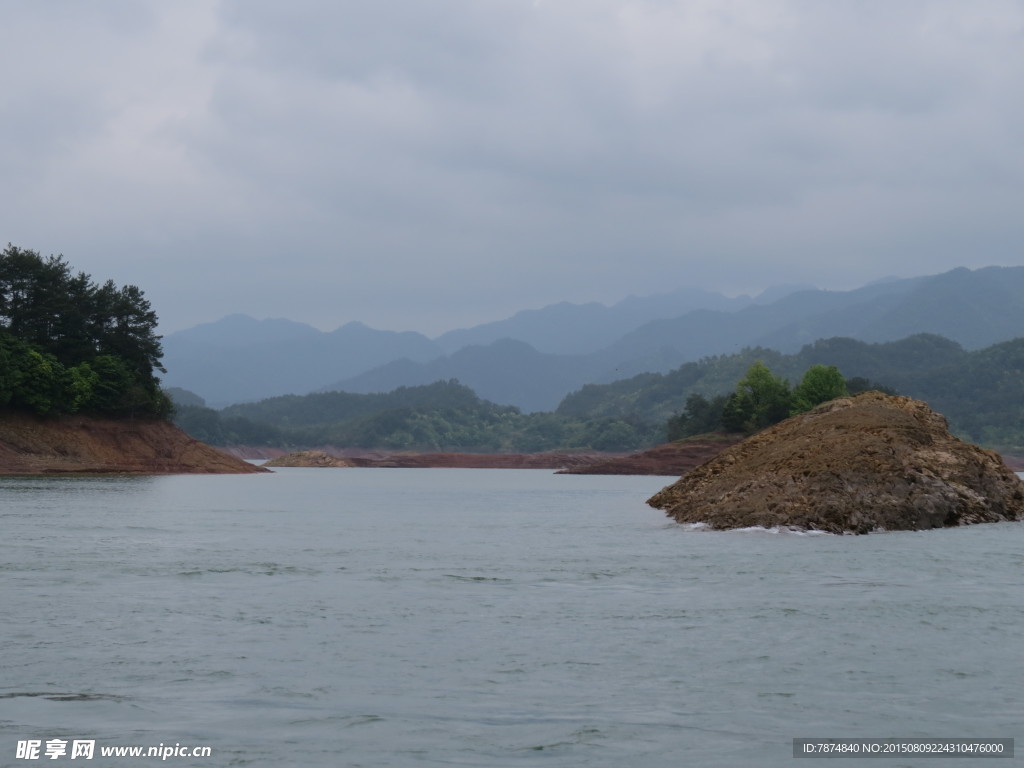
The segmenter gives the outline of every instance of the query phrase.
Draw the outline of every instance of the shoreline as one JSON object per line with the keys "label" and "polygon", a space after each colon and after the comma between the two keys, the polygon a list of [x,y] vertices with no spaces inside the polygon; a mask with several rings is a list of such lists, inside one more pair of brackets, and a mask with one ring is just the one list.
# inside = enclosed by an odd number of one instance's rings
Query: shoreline
{"label": "shoreline", "polygon": [[167,420],[120,420],[79,415],[45,418],[14,411],[0,411],[0,475],[136,474],[141,475],[176,474],[241,474],[264,473],[269,471],[195,440]]}
{"label": "shoreline", "polygon": [[[484,453],[392,451],[357,449],[343,449],[331,446],[308,450],[289,452],[279,449],[254,449],[243,446],[221,449],[235,456],[249,460],[263,460],[266,467],[307,467],[330,468],[360,467],[379,468],[486,468],[509,469],[549,469],[561,474],[635,475],[680,476],[715,457],[724,449],[741,442],[742,436],[714,433],[663,444],[633,453],[586,451],[556,451],[502,454]],[[1024,456],[1000,454],[1007,467],[1016,472],[1024,472]]]}
{"label": "shoreline", "polygon": [[[679,476],[714,457],[722,450],[741,441],[738,435],[711,434],[665,444],[634,453],[587,451],[552,451],[532,453],[495,454],[489,453],[388,451],[341,449],[331,446],[288,453],[277,451],[262,465],[269,468],[292,467],[343,468],[347,467],[548,469],[565,474],[644,475]],[[233,455],[250,459],[264,458],[251,455],[245,446],[230,449]]]}

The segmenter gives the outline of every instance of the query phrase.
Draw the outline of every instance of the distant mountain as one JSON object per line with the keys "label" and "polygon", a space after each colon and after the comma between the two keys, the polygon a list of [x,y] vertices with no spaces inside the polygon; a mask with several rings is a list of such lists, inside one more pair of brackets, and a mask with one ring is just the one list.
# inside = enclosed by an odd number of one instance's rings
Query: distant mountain
{"label": "distant mountain", "polygon": [[[409,383],[424,378],[410,364],[427,362],[470,346],[487,346],[503,338],[517,339],[552,354],[583,354],[592,352],[652,318],[675,316],[698,307],[736,309],[764,299],[730,298],[698,289],[681,289],[675,292],[642,298],[630,297],[610,308],[597,303],[578,305],[565,302],[540,309],[521,312],[509,319],[444,334],[433,343],[420,334],[377,331],[358,323],[350,323],[329,334],[302,323],[284,319],[257,320],[239,313],[168,335],[164,340],[164,385],[192,390],[216,406],[285,394],[306,393],[398,360],[380,380],[400,378],[399,371],[407,370]],[[782,286],[765,293],[763,297],[795,290],[794,286]],[[445,368],[441,361],[434,368]]]}
{"label": "distant mountain", "polygon": [[199,394],[212,406],[217,407],[232,403],[258,400],[282,394],[304,394],[329,381],[348,377],[398,358],[420,361],[430,360],[442,354],[440,348],[426,337],[418,333],[375,330],[355,321],[328,333],[304,324],[279,319],[258,320],[242,315],[231,315],[220,320],[168,335],[164,340],[164,366],[168,371],[162,383],[166,386],[183,388]]}
{"label": "distant mountain", "polygon": [[554,354],[589,354],[605,347],[613,340],[653,320],[678,317],[693,310],[704,309],[732,312],[754,304],[769,303],[808,286],[785,285],[772,288],[753,299],[746,295],[733,298],[695,288],[682,288],[673,292],[643,297],[630,297],[610,307],[599,303],[575,304],[563,302],[538,309],[524,310],[506,319],[446,333],[434,340],[449,354],[469,345],[486,346],[505,337],[525,342],[538,351]]}
{"label": "distant mountain", "polygon": [[168,335],[164,340],[165,351],[169,344],[174,346],[199,345],[226,347],[245,347],[275,342],[314,338],[323,333],[310,325],[282,318],[258,320],[243,314],[232,314],[214,322],[205,323]]}
{"label": "distant mountain", "polygon": [[870,319],[856,336],[867,341],[888,341],[921,332],[941,335],[958,342],[968,350],[980,349],[994,343],[1024,336],[1024,267],[990,267],[972,271],[962,268],[923,280],[906,299],[887,313]]}
{"label": "distant mountain", "polygon": [[700,310],[675,318],[650,322],[619,339],[600,353],[608,360],[635,360],[631,367],[637,371],[665,371],[682,363],[711,355],[730,354],[749,346],[761,346],[792,352],[806,343],[825,336],[846,335],[857,337],[855,322],[890,311],[915,289],[917,283],[930,278],[913,278],[876,284],[849,291],[804,290],[789,294],[771,304],[750,306],[733,313]]}
{"label": "distant mountain", "polygon": [[890,341],[921,333],[942,335],[969,350],[1024,336],[1024,267],[992,267],[973,271],[961,268],[935,276],[882,280],[851,291],[828,291],[788,286],[751,298],[730,299],[696,290],[626,300],[612,307],[563,303],[519,313],[506,320],[448,333],[433,341],[418,333],[378,331],[353,322],[329,334],[288,320],[258,320],[239,315],[170,335],[164,340],[166,383],[196,392],[214,406],[275,396],[338,389],[361,393],[389,391],[397,387],[457,379],[491,402],[517,406],[528,411],[553,409],[565,395],[588,383],[607,383],[645,372],[667,372],[687,362],[758,346],[791,354],[816,339],[840,336],[871,342]]}
{"label": "distant mountain", "polygon": [[665,372],[708,356],[733,354],[755,346],[792,354],[816,339],[838,336],[874,342],[890,341],[921,333],[941,335],[971,350],[1024,335],[1024,267],[993,267],[974,271],[959,269],[936,276],[880,281],[852,291],[800,290],[768,304],[751,304],[737,311],[694,310],[679,317],[648,322],[600,350],[587,355],[553,355],[499,341],[485,347],[473,347],[423,365],[410,361],[396,362],[328,387],[361,392],[386,391],[405,384],[424,383],[441,378],[455,378],[472,387],[482,398],[528,410],[550,409],[569,393],[587,383],[608,383],[646,372]]}
{"label": "distant mountain", "polygon": [[408,359],[395,361],[352,378],[336,382],[323,389],[360,393],[388,392],[401,386],[425,385],[440,380],[455,379],[491,402],[514,405],[528,412],[553,410],[564,395],[601,375],[601,361],[591,356],[554,355],[542,353],[522,341],[503,339],[484,346],[469,346],[454,353],[426,363],[417,363]]}

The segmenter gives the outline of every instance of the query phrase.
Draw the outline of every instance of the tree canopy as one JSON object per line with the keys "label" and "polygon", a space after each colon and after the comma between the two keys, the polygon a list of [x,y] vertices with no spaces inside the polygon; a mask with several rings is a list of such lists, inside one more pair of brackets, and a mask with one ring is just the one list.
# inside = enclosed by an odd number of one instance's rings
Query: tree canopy
{"label": "tree canopy", "polygon": [[848,395],[847,382],[836,366],[828,366],[817,364],[811,366],[805,373],[800,383],[793,390],[791,400],[791,414],[795,414],[805,412],[824,402]]}
{"label": "tree canopy", "polygon": [[496,404],[482,399],[455,379],[418,386],[402,387],[388,393],[362,394],[334,392],[281,396],[254,403],[232,405],[220,411],[178,401],[174,421],[193,437],[215,445],[235,444],[289,446],[297,448],[329,445],[396,450],[495,452],[532,452],[557,449],[625,451],[648,447],[660,440],[660,425],[640,423],[628,419],[576,418],[550,413],[521,413],[517,407]]}
{"label": "tree canopy", "polygon": [[166,416],[172,406],[160,390],[155,372],[162,371],[160,337],[156,334],[157,316],[137,285],[117,286],[112,280],[98,285],[84,272],[74,273],[62,256],[42,257],[38,252],[9,245],[0,254],[0,406],[42,414],[88,412],[119,416]]}
{"label": "tree canopy", "polygon": [[809,367],[796,387],[791,389],[787,380],[772,373],[762,361],[756,359],[730,395],[719,395],[709,400],[701,394],[691,393],[688,397],[683,412],[672,416],[667,422],[667,434],[669,441],[708,432],[721,430],[752,433],[783,420],[789,416],[807,411],[822,403],[848,394],[847,382],[837,367],[815,364]]}
{"label": "tree canopy", "polygon": [[726,401],[723,412],[723,423],[726,428],[732,431],[754,432],[782,420],[788,416],[791,409],[792,395],[788,381],[772,373],[765,364],[758,360],[748,370],[744,378],[739,381],[734,392]]}

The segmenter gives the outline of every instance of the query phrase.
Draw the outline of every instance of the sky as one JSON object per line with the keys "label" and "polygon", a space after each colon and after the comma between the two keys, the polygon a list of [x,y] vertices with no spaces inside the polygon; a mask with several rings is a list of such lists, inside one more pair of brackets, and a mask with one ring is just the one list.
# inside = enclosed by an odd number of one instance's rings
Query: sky
{"label": "sky", "polygon": [[561,301],[606,303],[693,286],[735,295],[791,282],[845,290],[888,276],[934,274],[961,266],[1024,265],[1024,0],[339,0],[10,0],[0,5],[0,242],[64,256],[75,270],[143,288],[166,333],[235,313],[300,320],[328,331],[354,319],[377,328],[438,334]]}

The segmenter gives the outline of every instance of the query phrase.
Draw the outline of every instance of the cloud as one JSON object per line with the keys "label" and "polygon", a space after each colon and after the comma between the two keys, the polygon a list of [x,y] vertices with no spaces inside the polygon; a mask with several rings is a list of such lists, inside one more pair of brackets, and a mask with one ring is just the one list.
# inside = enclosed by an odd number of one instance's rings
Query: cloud
{"label": "cloud", "polygon": [[355,318],[383,327],[439,331],[563,299],[608,301],[688,284],[739,292],[793,280],[846,288],[889,273],[916,274],[1019,260],[1023,109],[1015,95],[1024,74],[1024,5],[1007,0],[863,2],[794,0],[461,0],[352,2],[241,0],[166,3],[101,1],[91,5],[10,3],[0,13],[14,46],[0,53],[4,119],[0,125],[0,167],[10,182],[0,198],[6,240],[64,255],[96,276],[140,283],[169,327],[179,327],[236,311],[290,317],[332,327]]}

